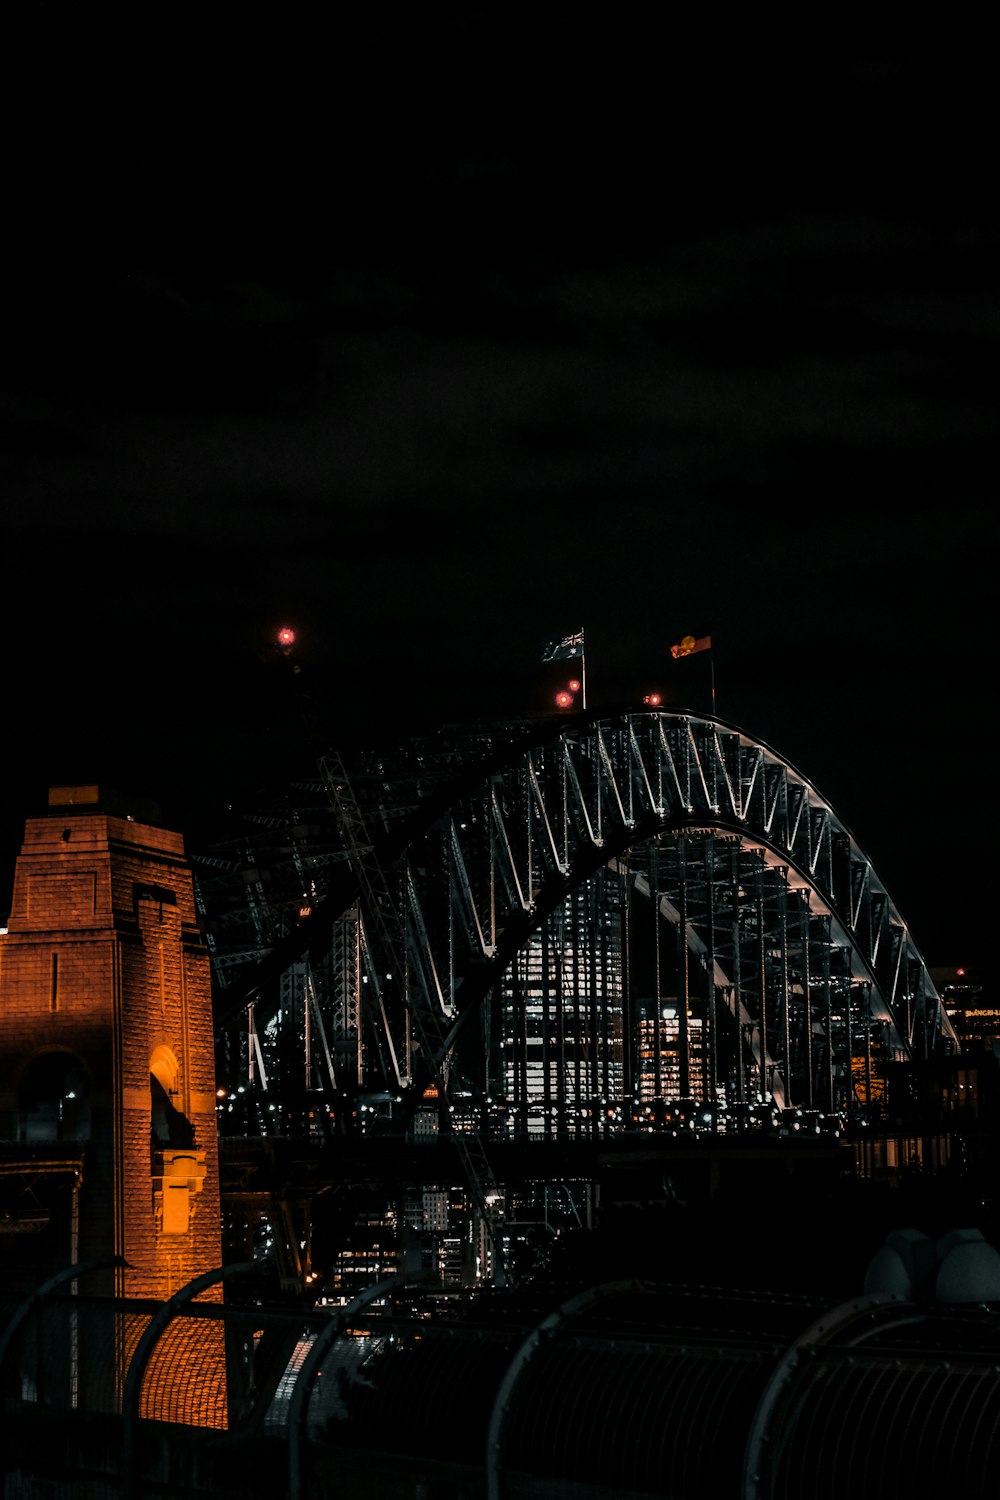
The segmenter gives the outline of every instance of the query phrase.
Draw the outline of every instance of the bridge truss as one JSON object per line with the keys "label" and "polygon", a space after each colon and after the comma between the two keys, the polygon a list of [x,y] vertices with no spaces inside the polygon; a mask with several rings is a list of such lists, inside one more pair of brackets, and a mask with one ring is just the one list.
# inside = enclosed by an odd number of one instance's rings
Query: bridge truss
{"label": "bridge truss", "polygon": [[[892,1065],[949,1050],[955,1035],[908,930],[860,845],[816,789],[778,754],[730,724],[684,713],[634,711],[452,727],[331,763],[348,771],[381,880],[360,883],[345,850],[327,767],[261,798],[194,862],[215,965],[223,1065],[231,1093],[220,1114],[223,1131],[269,1135],[468,1129],[489,1139],[570,1139],[681,1127],[723,1132],[759,1114],[799,1109],[830,1118],[877,1115]],[[379,891],[385,910],[365,910]]]}

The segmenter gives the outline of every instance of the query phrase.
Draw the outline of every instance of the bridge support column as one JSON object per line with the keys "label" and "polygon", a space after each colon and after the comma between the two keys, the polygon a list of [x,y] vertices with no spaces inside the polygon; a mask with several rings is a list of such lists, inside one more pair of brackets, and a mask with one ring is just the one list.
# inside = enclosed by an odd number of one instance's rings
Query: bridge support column
{"label": "bridge support column", "polygon": [[[84,1152],[77,1259],[121,1257],[113,1290],[123,1295],[164,1298],[221,1260],[213,1033],[208,955],[198,931],[191,876],[180,835],[157,827],[155,811],[135,801],[103,795],[94,786],[52,789],[47,816],[29,819],[16,869],[10,930],[0,940],[0,1135],[24,1148]],[[71,1257],[60,1247],[52,1249],[64,1265]]]}

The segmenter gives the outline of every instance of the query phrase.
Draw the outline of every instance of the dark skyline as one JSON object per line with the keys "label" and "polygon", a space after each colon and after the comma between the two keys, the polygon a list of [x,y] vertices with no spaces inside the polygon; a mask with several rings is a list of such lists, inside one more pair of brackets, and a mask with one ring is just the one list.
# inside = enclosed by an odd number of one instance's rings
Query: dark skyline
{"label": "dark skyline", "polygon": [[712,623],[719,713],[775,747],[816,784],[864,845],[932,963],[981,953],[993,904],[992,848],[998,832],[985,778],[997,644],[992,601],[997,453],[998,227],[992,183],[986,54],[972,35],[698,35],[637,9],[593,18],[565,6],[373,6],[329,16],[96,17],[81,7],[39,8],[9,24],[11,175],[5,306],[3,597],[8,629],[3,819],[9,868],[22,822],[52,781],[97,778],[151,795],[191,834],[222,805],[308,756],[312,747],[261,658],[280,623],[300,630],[303,683],[333,737],[414,719],[544,708],[544,641],[586,626],[592,702],[620,703],[671,684],[668,643],[688,627]]}

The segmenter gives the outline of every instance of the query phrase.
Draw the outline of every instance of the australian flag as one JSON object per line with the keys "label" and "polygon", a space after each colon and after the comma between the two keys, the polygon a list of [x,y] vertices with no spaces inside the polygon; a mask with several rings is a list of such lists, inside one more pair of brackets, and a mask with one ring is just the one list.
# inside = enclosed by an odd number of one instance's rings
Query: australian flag
{"label": "australian flag", "polygon": [[584,654],[584,630],[564,638],[550,641],[545,647],[541,658],[543,662],[561,661],[573,658],[582,658]]}

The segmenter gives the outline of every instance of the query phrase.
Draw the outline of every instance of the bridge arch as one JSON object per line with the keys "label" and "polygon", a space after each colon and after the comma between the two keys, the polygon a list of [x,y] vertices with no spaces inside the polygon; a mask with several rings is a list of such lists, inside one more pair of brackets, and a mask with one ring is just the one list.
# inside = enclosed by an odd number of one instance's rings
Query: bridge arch
{"label": "bridge arch", "polygon": [[[506,726],[501,733],[481,724],[352,761],[346,771],[369,857],[386,873],[387,912],[367,911],[329,811],[333,771],[290,790],[281,806],[258,814],[244,882],[263,961],[227,986],[228,1015],[251,1014],[248,1072],[265,1077],[271,1040],[296,1009],[313,1045],[317,1083],[334,1095],[348,1074],[353,1088],[424,1086],[430,1074],[409,1023],[418,1012],[456,1085],[522,1111],[538,1108],[570,1118],[565,1076],[586,1056],[589,1086],[572,1099],[602,1097],[589,1083],[613,1084],[623,1117],[646,1097],[660,1109],[669,1070],[673,1096],[706,1104],[767,1102],[833,1110],[875,1104],[889,1063],[950,1047],[955,1036],[910,933],[861,846],[812,784],[771,748],[724,721],[683,713],[628,711]],[[574,1020],[568,1053],[552,1074],[551,1045],[569,986]],[[280,896],[281,871],[299,887],[294,897]],[[577,1024],[581,1003],[587,1008],[589,1031]]]}

